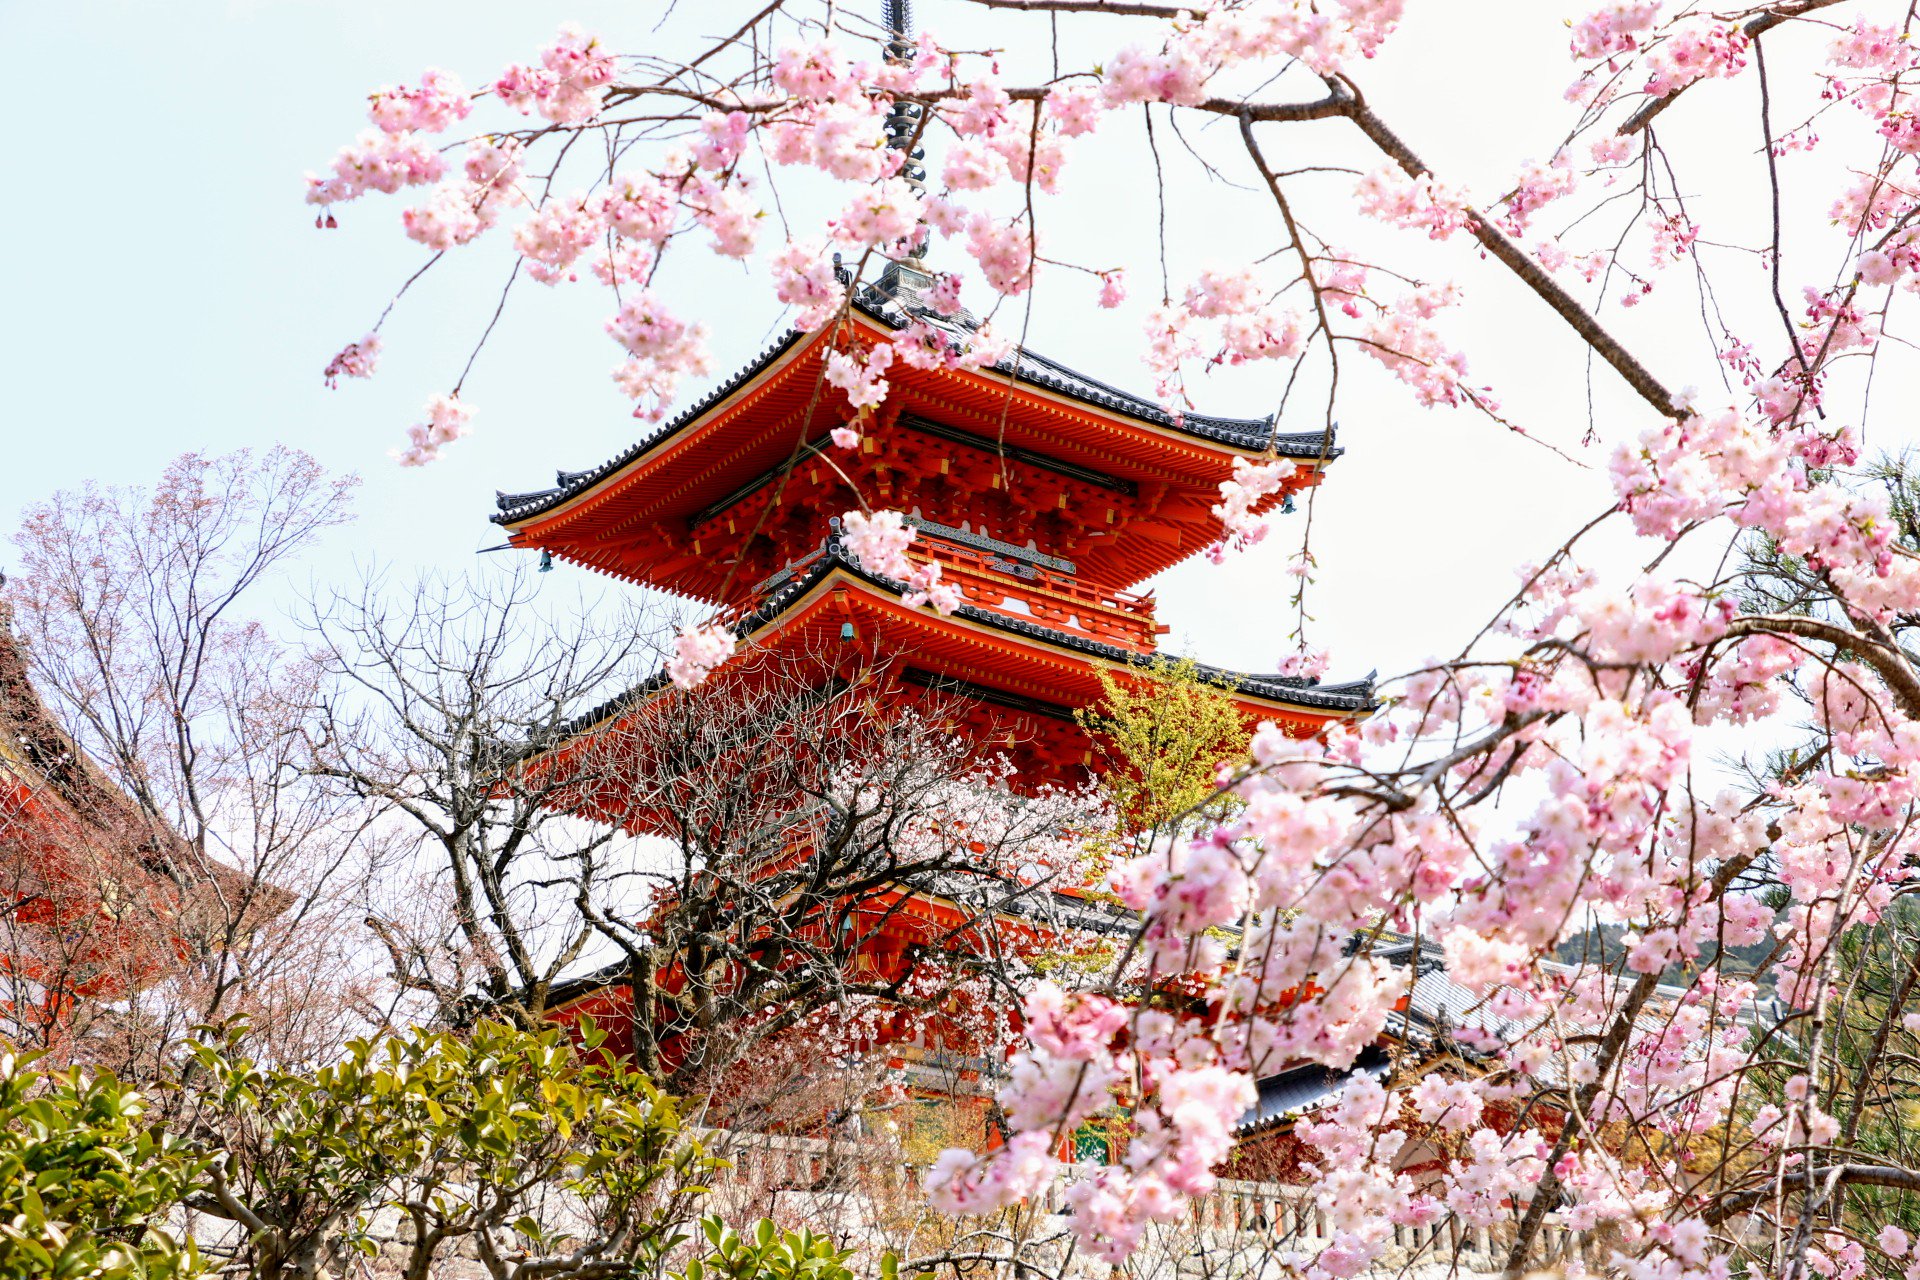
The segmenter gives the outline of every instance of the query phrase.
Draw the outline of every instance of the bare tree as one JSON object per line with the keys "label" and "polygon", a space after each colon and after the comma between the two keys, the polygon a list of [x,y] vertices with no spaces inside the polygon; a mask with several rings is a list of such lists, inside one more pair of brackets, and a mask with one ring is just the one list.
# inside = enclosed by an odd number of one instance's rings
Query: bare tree
{"label": "bare tree", "polygon": [[[183,455],[150,488],[93,488],[58,494],[28,512],[15,538],[20,570],[7,589],[23,655],[10,692],[18,716],[30,716],[43,695],[49,720],[72,730],[70,748],[43,749],[41,776],[64,807],[63,856],[134,887],[112,912],[114,933],[141,941],[119,952],[126,974],[97,988],[86,1054],[124,1070],[157,1071],[190,1026],[249,1013],[277,1056],[296,1058],[335,1046],[350,1026],[382,1015],[339,908],[348,881],[367,874],[379,854],[362,809],[342,805],[304,775],[297,712],[314,701],[325,672],[282,645],[258,619],[258,602],[269,579],[348,515],[353,479],[329,476],[307,455],[279,447],[264,454]],[[31,842],[8,846],[14,891],[36,873]],[[69,742],[51,722],[34,731],[41,744]]]}
{"label": "bare tree", "polygon": [[1040,940],[1055,948],[1101,913],[1067,906],[1055,891],[1075,883],[1076,835],[1099,821],[1100,801],[1090,792],[1021,785],[1008,766],[950,727],[947,700],[937,693],[902,690],[885,664],[844,668],[813,652],[759,648],[722,680],[692,690],[649,686],[590,734],[529,762],[528,772],[576,778],[571,804],[652,838],[653,857],[624,866],[583,858],[577,863],[576,902],[583,916],[623,957],[606,977],[629,990],[633,1052],[648,1069],[680,1088],[709,1087],[737,1064],[793,1033],[825,1035],[852,1059],[878,1041],[882,1020],[919,1017],[922,1041],[972,1046],[993,1035],[992,1010],[1012,1008]]}
{"label": "bare tree", "polygon": [[608,991],[620,1038],[647,1071],[677,1090],[709,1089],[755,1047],[827,1029],[850,1055],[876,1040],[880,1020],[906,1010],[945,1020],[935,1036],[968,1037],[946,1008],[958,986],[971,986],[978,1015],[1001,1021],[1045,921],[1064,909],[1053,889],[1098,801],[1089,794],[1026,788],[967,737],[943,728],[941,697],[918,690],[911,706],[884,666],[837,673],[821,654],[757,649],[714,686],[680,692],[657,676],[586,712],[657,654],[659,627],[633,608],[557,618],[536,606],[532,576],[429,580],[406,592],[389,591],[378,577],[314,605],[307,623],[327,667],[356,692],[322,705],[311,766],[347,793],[406,819],[424,842],[414,919],[372,918],[401,985],[427,994],[445,1018],[462,1021],[482,1008],[534,1023],[563,1001]]}
{"label": "bare tree", "polygon": [[401,986],[427,995],[441,1018],[463,1021],[479,1006],[531,1025],[542,1017],[551,985],[580,958],[597,933],[570,908],[571,866],[616,842],[617,831],[573,820],[551,803],[562,781],[516,768],[514,753],[521,744],[550,737],[585,705],[654,653],[652,623],[633,610],[578,610],[558,618],[535,606],[535,578],[517,571],[502,577],[426,578],[397,593],[376,573],[350,593],[337,592],[311,602],[306,620],[320,663],[341,682],[341,692],[316,703],[307,765],[337,791],[400,819],[411,840],[425,843],[410,884],[411,908],[368,916]]}

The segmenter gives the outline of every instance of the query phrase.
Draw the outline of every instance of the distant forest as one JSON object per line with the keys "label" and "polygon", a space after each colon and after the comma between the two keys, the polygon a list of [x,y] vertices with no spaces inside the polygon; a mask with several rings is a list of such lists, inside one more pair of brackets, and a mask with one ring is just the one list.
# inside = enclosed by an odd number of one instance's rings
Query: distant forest
{"label": "distant forest", "polygon": [[[1626,950],[1619,941],[1626,932],[1625,926],[1614,924],[1599,924],[1572,936],[1555,947],[1555,958],[1570,964],[1585,961],[1612,964],[1621,960]],[[1764,938],[1755,943],[1727,948],[1723,971],[1732,976],[1750,976],[1757,970],[1776,945],[1776,939]],[[1718,948],[1709,943],[1703,950],[1699,961],[1691,967],[1670,966],[1660,977],[1661,984],[1690,987],[1698,970],[1711,962],[1718,953]],[[1771,990],[1771,981],[1763,978],[1761,985],[1764,992]]]}

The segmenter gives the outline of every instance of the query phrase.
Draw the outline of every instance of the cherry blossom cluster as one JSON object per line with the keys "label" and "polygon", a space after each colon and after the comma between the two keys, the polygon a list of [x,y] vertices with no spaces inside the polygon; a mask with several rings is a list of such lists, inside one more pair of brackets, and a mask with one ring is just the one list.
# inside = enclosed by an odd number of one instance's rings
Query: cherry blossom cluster
{"label": "cherry blossom cluster", "polygon": [[1253,1103],[1253,1086],[1245,1075],[1204,1059],[1211,1051],[1199,1029],[1164,1013],[1134,1014],[1109,997],[1094,993],[1068,994],[1049,981],[1036,984],[1023,1005],[1026,1045],[1015,1057],[999,1099],[1017,1132],[1005,1148],[984,1156],[959,1149],[943,1152],[926,1176],[928,1195],[935,1207],[959,1214],[986,1214],[1045,1190],[1062,1172],[1054,1150],[1060,1135],[1107,1106],[1127,1085],[1116,1051],[1123,1032],[1131,1038],[1127,1056],[1156,1100],[1153,1108],[1135,1111],[1136,1133],[1123,1164],[1105,1168],[1067,1189],[1074,1213],[1070,1226],[1083,1248],[1112,1263],[1124,1262],[1150,1222],[1171,1222],[1182,1215],[1190,1196],[1206,1194],[1216,1184],[1213,1170],[1231,1149],[1231,1120]]}
{"label": "cherry blossom cluster", "polygon": [[684,627],[676,634],[666,668],[672,683],[683,690],[699,687],[713,671],[733,657],[737,647],[737,638],[733,630],[721,624],[711,623],[705,625]]}
{"label": "cherry blossom cluster", "polygon": [[1293,462],[1281,458],[1256,464],[1244,458],[1235,458],[1233,478],[1221,482],[1219,488],[1222,500],[1211,511],[1221,521],[1225,537],[1207,552],[1217,564],[1228,548],[1243,549],[1256,545],[1268,535],[1269,521],[1255,513],[1256,506],[1280,491],[1297,470]]}
{"label": "cherry blossom cluster", "polygon": [[422,466],[436,459],[441,447],[466,435],[473,408],[456,397],[436,394],[427,403],[427,421],[408,428],[408,448],[393,451],[392,456],[403,466],[412,467]]}
{"label": "cherry blossom cluster", "polygon": [[324,381],[329,388],[335,388],[340,377],[370,378],[376,368],[382,343],[376,333],[369,333],[356,342],[350,343],[334,356],[323,372]]}
{"label": "cherry blossom cluster", "polygon": [[594,118],[604,105],[600,91],[611,82],[616,72],[615,61],[596,38],[571,25],[564,27],[554,41],[539,52],[539,66],[512,65],[491,86],[501,101],[525,115],[536,112],[557,125],[578,125]]}
{"label": "cherry blossom cluster", "polygon": [[915,561],[906,554],[918,535],[916,529],[906,524],[899,511],[882,511],[871,514],[857,510],[841,516],[841,541],[847,551],[862,568],[876,575],[906,583],[909,589],[903,597],[909,608],[931,604],[942,616],[952,614],[963,602],[959,591],[953,584],[943,581],[942,565],[930,559]]}
{"label": "cherry blossom cluster", "polygon": [[424,73],[419,87],[389,86],[372,94],[369,115],[373,123],[385,133],[396,135],[414,131],[439,134],[465,118],[471,110],[471,100],[458,79],[445,71],[431,68]]}
{"label": "cherry blossom cluster", "polygon": [[663,415],[684,375],[702,376],[711,370],[707,326],[678,317],[650,289],[628,295],[615,315],[606,322],[606,329],[631,357],[615,370],[614,378],[627,395],[645,406],[644,416],[655,419]]}

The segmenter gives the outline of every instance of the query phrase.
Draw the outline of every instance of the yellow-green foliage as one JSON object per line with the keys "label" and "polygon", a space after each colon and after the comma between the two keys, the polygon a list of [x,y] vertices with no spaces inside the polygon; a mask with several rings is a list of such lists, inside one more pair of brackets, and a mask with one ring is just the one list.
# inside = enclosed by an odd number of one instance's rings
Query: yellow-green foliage
{"label": "yellow-green foliage", "polygon": [[1204,678],[1191,659],[1163,660],[1146,673],[1118,677],[1102,671],[1103,700],[1098,707],[1077,714],[1093,742],[1102,783],[1113,804],[1121,838],[1219,816],[1227,802],[1217,791],[1216,776],[1222,763],[1238,763],[1247,753],[1252,728],[1225,688]]}

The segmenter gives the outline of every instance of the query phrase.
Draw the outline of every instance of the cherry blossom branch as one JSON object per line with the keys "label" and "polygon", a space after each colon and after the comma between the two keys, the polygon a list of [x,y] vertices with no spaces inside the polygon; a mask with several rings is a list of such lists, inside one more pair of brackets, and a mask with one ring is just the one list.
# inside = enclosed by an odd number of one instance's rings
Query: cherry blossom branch
{"label": "cherry blossom branch", "polygon": [[[1672,392],[1609,332],[1598,319],[1528,253],[1508,237],[1483,212],[1469,207],[1466,211],[1470,233],[1569,324],[1588,346],[1608,362],[1644,400],[1667,418],[1681,418],[1685,413]],[[1349,80],[1353,101],[1345,114],[1411,178],[1429,176],[1434,172],[1364,101]]]}
{"label": "cherry blossom branch", "polygon": [[1920,717],[1920,679],[1910,667],[1898,645],[1831,622],[1808,616],[1775,614],[1740,618],[1733,621],[1726,632],[1728,638],[1765,634],[1788,635],[1826,642],[1841,650],[1855,654],[1885,680],[1908,717]]}
{"label": "cherry blossom branch", "polygon": [[[1782,0],[1745,24],[1744,33],[1751,39],[1787,22],[1811,12],[1837,4],[1843,0]],[[1688,86],[1683,86],[1643,104],[1616,131],[1622,136],[1630,136],[1644,131],[1653,120],[1676,101]]]}

